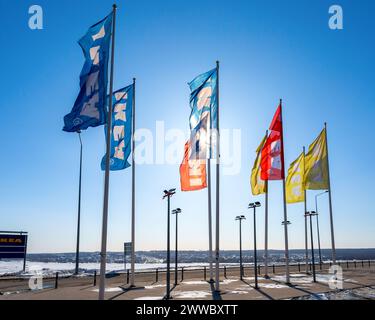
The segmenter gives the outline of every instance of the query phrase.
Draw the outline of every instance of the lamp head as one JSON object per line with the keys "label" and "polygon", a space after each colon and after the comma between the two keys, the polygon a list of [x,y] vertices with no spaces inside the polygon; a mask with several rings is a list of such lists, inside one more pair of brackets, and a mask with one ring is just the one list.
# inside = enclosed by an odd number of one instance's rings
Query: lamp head
{"label": "lamp head", "polygon": [[260,202],[256,202],[254,203],[250,203],[248,207],[250,209],[256,208],[261,206],[261,203]]}
{"label": "lamp head", "polygon": [[168,198],[166,197],[170,197],[176,193],[176,189],[170,189],[169,191],[165,190],[164,189],[164,194],[163,199]]}
{"label": "lamp head", "polygon": [[239,215],[241,216],[237,216],[235,220],[246,220],[246,217],[243,215]]}

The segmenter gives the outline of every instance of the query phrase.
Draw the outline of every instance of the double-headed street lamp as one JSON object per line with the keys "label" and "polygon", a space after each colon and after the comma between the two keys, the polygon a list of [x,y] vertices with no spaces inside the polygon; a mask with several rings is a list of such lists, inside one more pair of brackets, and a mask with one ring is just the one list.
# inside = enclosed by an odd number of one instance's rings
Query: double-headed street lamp
{"label": "double-headed street lamp", "polygon": [[324,192],[320,193],[315,196],[315,200],[316,212],[317,230],[318,242],[319,254],[320,264],[322,264],[321,246],[320,237],[319,219],[318,202],[318,197],[328,193],[330,192],[327,190]]}
{"label": "double-headed street lamp", "polygon": [[165,299],[168,300],[170,299],[170,198],[176,193],[176,189],[170,189],[169,191],[165,190],[164,193],[163,200],[167,198],[168,199],[167,220],[167,273],[166,278],[167,276],[166,283],[166,295]]}
{"label": "double-headed street lamp", "polygon": [[172,211],[172,212],[176,217],[176,224],[175,241],[175,284],[177,287],[178,277],[178,215],[183,211],[179,208]]}
{"label": "double-headed street lamp", "polygon": [[246,217],[243,215],[239,216],[237,216],[235,220],[238,221],[239,221],[239,232],[240,250],[240,279],[243,280],[243,271],[242,254],[242,220],[246,220]]}
{"label": "double-headed street lamp", "polygon": [[256,202],[254,203],[250,203],[248,207],[248,209],[254,209],[254,266],[255,284],[255,289],[258,289],[258,283],[257,264],[257,251],[256,232],[256,208],[261,206],[261,204],[260,202]]}
{"label": "double-headed street lamp", "polygon": [[309,211],[311,212],[306,212],[305,215],[306,219],[308,216],[310,219],[310,227],[311,239],[312,261],[313,277],[313,281],[316,282],[316,278],[315,263],[314,253],[313,236],[312,221],[312,217],[317,215],[318,214],[314,211]]}

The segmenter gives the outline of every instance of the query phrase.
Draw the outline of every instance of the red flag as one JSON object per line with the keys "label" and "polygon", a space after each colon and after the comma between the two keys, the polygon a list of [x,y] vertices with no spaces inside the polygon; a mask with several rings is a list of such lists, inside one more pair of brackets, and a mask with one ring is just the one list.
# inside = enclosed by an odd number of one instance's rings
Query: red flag
{"label": "red flag", "polygon": [[180,167],[181,187],[181,191],[194,191],[201,190],[207,187],[206,170],[206,160],[190,160],[191,152],[191,148],[189,140],[185,145],[185,151],[184,158],[183,162]]}
{"label": "red flag", "polygon": [[282,134],[283,129],[282,126],[282,108],[281,104],[280,104],[275,114],[270,127],[271,132],[274,131],[278,132],[278,133]]}
{"label": "red flag", "polygon": [[284,156],[282,136],[283,132],[282,123],[282,108],[280,104],[276,112],[271,124],[270,128],[271,132],[262,150],[261,161],[261,180],[282,180],[285,178],[284,167]]}

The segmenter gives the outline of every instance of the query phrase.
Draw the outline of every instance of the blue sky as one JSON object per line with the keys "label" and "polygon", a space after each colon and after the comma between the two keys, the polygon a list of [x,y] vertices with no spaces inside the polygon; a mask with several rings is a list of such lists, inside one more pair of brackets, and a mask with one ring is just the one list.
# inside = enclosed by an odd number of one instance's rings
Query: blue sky
{"label": "blue sky", "polygon": [[[134,1],[119,1],[116,52],[115,88],[127,85],[134,76],[138,78],[137,95],[137,127],[155,130],[155,121],[164,121],[166,129],[188,130],[189,90],[187,83],[197,75],[213,68],[217,59],[221,60],[221,128],[241,130],[241,172],[236,176],[222,176],[221,213],[221,248],[235,250],[238,246],[238,226],[234,219],[237,214],[251,215],[246,208],[250,201],[264,199],[251,197],[249,178],[257,147],[274,114],[280,96],[284,99],[285,154],[287,165],[299,156],[304,145],[308,146],[320,132],[326,120],[328,125],[333,201],[337,248],[375,247],[375,215],[372,196],[375,173],[371,166],[375,155],[372,139],[375,94],[373,85],[375,45],[373,41],[375,4],[372,0],[353,1],[298,0],[278,1],[213,1],[138,0]],[[0,173],[0,203],[1,229],[30,231],[30,252],[72,252],[75,248],[79,147],[77,135],[62,132],[63,116],[70,111],[78,92],[78,79],[83,63],[83,56],[77,42],[90,26],[105,16],[111,9],[112,1],[100,0],[19,1],[1,0],[2,24],[0,38],[3,48],[0,53],[1,89],[0,107],[2,111]],[[164,188],[179,186],[178,165],[146,165],[137,167],[137,250],[165,249],[166,203],[161,200]],[[81,250],[98,251],[100,247],[103,186],[103,174],[100,170],[100,162],[104,152],[104,134],[102,128],[91,128],[83,133],[84,157]],[[180,219],[181,249],[207,249],[207,192],[202,192],[178,194],[172,199],[172,206],[184,209]],[[121,251],[123,242],[130,239],[131,170],[111,174],[111,189],[108,249]],[[283,249],[281,182],[272,182],[270,188],[270,247]],[[304,244],[303,204],[289,205],[290,248],[302,248]],[[333,4],[341,4],[344,11],[344,30],[334,31],[328,28],[328,7]],[[44,30],[33,31],[28,28],[28,8],[35,3],[44,8]],[[320,197],[322,246],[329,247],[330,241],[327,197]],[[252,248],[251,218],[244,225],[244,248]],[[263,210],[258,213],[259,242],[263,243]],[[308,192],[308,208],[314,210],[314,192]]]}

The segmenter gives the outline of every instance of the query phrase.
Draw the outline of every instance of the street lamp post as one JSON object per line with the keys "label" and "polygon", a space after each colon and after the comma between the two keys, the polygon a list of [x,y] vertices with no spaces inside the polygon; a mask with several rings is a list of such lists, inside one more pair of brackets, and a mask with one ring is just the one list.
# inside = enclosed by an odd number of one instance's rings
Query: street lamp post
{"label": "street lamp post", "polygon": [[179,208],[172,211],[172,212],[176,217],[176,224],[175,241],[175,286],[177,286],[178,278],[178,215],[183,211]]}
{"label": "street lamp post", "polygon": [[254,266],[255,284],[255,289],[258,289],[258,275],[257,257],[257,251],[256,232],[256,208],[261,206],[261,204],[260,202],[256,202],[254,203],[250,203],[248,207],[249,209],[253,209],[254,211]]}
{"label": "street lamp post", "polygon": [[311,212],[306,212],[305,216],[310,218],[310,233],[311,239],[312,261],[313,279],[314,283],[316,282],[316,278],[315,261],[314,253],[313,236],[312,219],[312,217],[317,215],[315,211],[309,211]]}
{"label": "street lamp post", "polygon": [[166,295],[165,299],[168,300],[170,299],[170,198],[176,193],[176,189],[170,189],[169,191],[165,190],[164,193],[163,199],[167,198],[168,199],[168,203],[167,216],[168,214],[167,221],[167,271],[166,278],[167,276],[166,283]]}
{"label": "street lamp post", "polygon": [[239,216],[237,216],[235,220],[238,221],[239,221],[239,232],[240,250],[240,279],[243,280],[243,269],[242,252],[242,220],[244,220],[247,218],[243,215]]}
{"label": "street lamp post", "polygon": [[318,204],[318,197],[322,195],[327,194],[329,192],[328,190],[326,191],[316,195],[315,198],[316,213],[317,229],[318,242],[319,254],[320,264],[322,264],[321,246],[320,237],[319,217]]}

